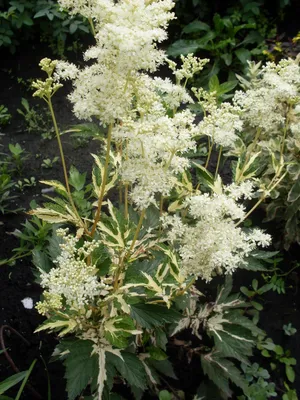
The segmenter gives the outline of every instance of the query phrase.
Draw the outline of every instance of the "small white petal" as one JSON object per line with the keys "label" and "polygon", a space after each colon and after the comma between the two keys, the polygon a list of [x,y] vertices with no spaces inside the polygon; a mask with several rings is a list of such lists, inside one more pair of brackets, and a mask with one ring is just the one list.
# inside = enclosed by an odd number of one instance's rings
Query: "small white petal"
{"label": "small white petal", "polygon": [[27,297],[22,300],[21,301],[24,307],[24,308],[28,309],[32,309],[33,307],[33,299],[29,297]]}

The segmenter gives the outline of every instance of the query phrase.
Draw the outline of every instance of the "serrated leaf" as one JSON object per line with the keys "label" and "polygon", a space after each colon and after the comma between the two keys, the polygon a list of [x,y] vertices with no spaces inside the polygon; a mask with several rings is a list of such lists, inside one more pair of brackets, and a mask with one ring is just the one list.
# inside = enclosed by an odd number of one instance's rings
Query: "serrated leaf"
{"label": "serrated leaf", "polygon": [[165,351],[166,351],[166,344],[168,343],[168,339],[166,334],[161,328],[157,328],[154,333],[155,335],[155,339],[156,345]]}
{"label": "serrated leaf", "polygon": [[131,306],[131,316],[140,326],[144,328],[151,329],[157,327],[162,326],[167,323],[174,323],[178,322],[181,318],[181,314],[176,311],[175,310],[160,306],[151,304],[138,303]]}
{"label": "serrated leaf", "polygon": [[147,280],[143,274],[144,273],[146,273],[150,275],[155,275],[155,273],[158,267],[162,260],[158,258],[154,258],[156,259],[150,260],[136,261],[130,264],[126,272],[124,283],[134,283],[147,282]]}
{"label": "serrated leaf", "polygon": [[67,196],[68,194],[66,189],[65,186],[58,181],[54,180],[47,181],[41,180],[40,183],[53,187]]}
{"label": "serrated leaf", "polygon": [[148,364],[149,364],[160,374],[162,374],[173,379],[178,379],[176,375],[175,374],[172,364],[168,359],[160,361],[153,360],[149,359],[147,359]]}
{"label": "serrated leaf", "polygon": [[265,332],[261,329],[249,318],[242,314],[242,312],[238,310],[230,310],[226,315],[226,319],[230,320],[230,324],[239,325],[247,329],[251,332],[251,335],[256,336],[260,335],[261,336],[265,336]]}
{"label": "serrated leaf", "polygon": [[36,215],[36,216],[44,221],[51,223],[60,223],[67,222],[71,219],[66,215],[56,211],[44,208],[37,208],[29,212],[32,215]]}
{"label": "serrated leaf", "polygon": [[65,319],[53,318],[51,318],[47,320],[39,327],[35,330],[35,332],[39,332],[43,330],[58,331],[60,331],[58,335],[63,336],[73,331],[77,326],[77,322],[74,320],[70,319],[70,317],[66,316]]}
{"label": "serrated leaf", "polygon": [[267,267],[260,261],[256,258],[251,256],[245,258],[245,263],[241,264],[240,267],[241,269],[245,269],[251,271],[268,271],[269,268]]}
{"label": "serrated leaf", "polygon": [[86,387],[91,379],[96,376],[97,377],[99,372],[97,355],[91,355],[93,350],[93,342],[86,340],[79,340],[70,344],[67,348],[70,352],[65,359],[64,364],[66,368],[66,372],[65,376],[67,380],[67,384],[68,400],[74,400]]}
{"label": "serrated leaf", "polygon": [[111,353],[106,353],[106,357],[107,363],[111,363],[120,374],[130,385],[135,386],[141,389],[146,389],[147,385],[146,375],[144,367],[142,363],[137,356],[129,352],[121,351],[121,353],[123,360],[115,355]]}
{"label": "serrated leaf", "polygon": [[201,355],[201,363],[203,370],[204,374],[208,376],[210,380],[229,397],[233,394],[229,387],[229,380],[230,380],[243,390],[247,387],[247,383],[241,374],[240,370],[238,370],[232,362],[227,359],[215,356],[216,355],[211,354],[207,355]]}
{"label": "serrated leaf", "polygon": [[238,336],[232,337],[228,332],[218,331],[217,333],[213,332],[214,340],[216,348],[222,356],[234,358],[246,364],[249,364],[248,356],[252,356],[252,348],[254,342],[244,340],[241,336],[240,339]]}
{"label": "serrated leaf", "polygon": [[109,342],[112,345],[119,348],[124,348],[128,346],[128,338],[133,335],[141,334],[143,332],[140,330],[136,330],[134,322],[129,316],[121,316],[113,318],[107,320],[104,325],[105,337]]}
{"label": "serrated leaf", "polygon": [[278,255],[279,251],[268,251],[260,250],[256,250],[252,252],[251,251],[251,256],[258,259],[264,260],[269,259],[275,256],[276,255]]}
{"label": "serrated leaf", "polygon": [[223,286],[218,290],[218,296],[217,294],[216,304],[220,304],[225,302],[227,299],[232,290],[233,284],[232,276],[231,275],[227,275],[225,278],[225,282]]}

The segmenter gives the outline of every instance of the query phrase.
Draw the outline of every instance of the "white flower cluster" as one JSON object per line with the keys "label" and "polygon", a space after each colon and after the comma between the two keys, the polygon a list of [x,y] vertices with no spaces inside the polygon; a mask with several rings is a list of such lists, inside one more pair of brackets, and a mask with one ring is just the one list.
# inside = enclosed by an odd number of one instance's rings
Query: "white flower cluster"
{"label": "white flower cluster", "polygon": [[90,48],[85,54],[85,60],[95,59],[95,63],[77,71],[71,63],[68,74],[68,63],[58,64],[56,75],[64,79],[68,77],[73,79],[74,90],[69,97],[74,106],[74,113],[80,119],[89,119],[93,116],[97,117],[104,123],[112,123],[118,120],[123,120],[130,112],[137,85],[136,82],[142,70],[155,71],[159,65],[163,63],[166,57],[164,52],[157,49],[156,43],[165,40],[167,36],[166,27],[169,20],[175,17],[170,11],[174,5],[172,0],[149,1],[145,0],[123,0],[116,2],[112,0],[82,1],[74,0],[60,0],[61,6],[69,9],[74,13],[79,13],[95,21],[96,33],[96,46]]}
{"label": "white flower cluster", "polygon": [[186,56],[181,55],[181,57],[182,65],[180,69],[177,69],[175,62],[169,61],[169,65],[173,72],[176,78],[176,82],[179,83],[183,80],[185,80],[185,83],[190,79],[197,73],[203,70],[204,66],[209,62],[209,59],[203,59],[195,58],[193,54],[189,54]]}
{"label": "white flower cluster", "polygon": [[[259,245],[263,247],[268,246],[271,240],[270,235],[264,233],[258,229],[246,232],[236,225],[236,220],[242,219],[245,215],[243,207],[235,202],[233,198],[223,194],[210,196],[207,194],[201,194],[196,196],[190,197],[185,204],[189,210],[189,214],[192,219],[190,224],[185,223],[177,216],[165,216],[163,220],[165,227],[171,226],[168,235],[168,239],[173,243],[179,246],[178,251],[182,261],[182,266],[183,270],[186,275],[194,275],[207,281],[211,280],[214,273],[219,272],[231,273],[240,266],[246,263],[245,258]],[[241,198],[241,192],[237,195]]]}
{"label": "white flower cluster", "polygon": [[231,105],[231,104],[224,102],[218,108],[217,106],[213,107],[212,104],[209,108],[209,114],[199,123],[198,128],[200,134],[203,135],[209,136],[216,145],[221,146],[225,148],[234,148],[234,144],[238,137],[238,133],[242,131],[243,127],[243,123],[240,117],[240,109]]}
{"label": "white flower cluster", "polygon": [[194,122],[194,117],[189,110],[176,113],[173,118],[165,115],[165,110],[160,112],[149,114],[140,119],[135,121],[131,120],[125,121],[114,133],[114,137],[118,139],[128,138],[127,153],[127,158],[124,162],[120,172],[123,181],[134,185],[131,194],[132,199],[137,206],[142,209],[148,207],[151,203],[155,203],[155,195],[159,193],[164,196],[169,195],[176,182],[176,174],[182,172],[189,167],[189,160],[181,155],[189,151],[195,151],[196,147],[196,143],[193,138],[195,130]]}
{"label": "white flower cluster", "polygon": [[253,198],[254,194],[255,182],[248,180],[238,184],[234,183],[231,184],[225,187],[224,190],[230,198],[234,198],[232,199],[237,200],[244,198],[245,199],[249,199]]}
{"label": "white flower cluster", "polygon": [[241,114],[242,118],[248,125],[257,129],[261,129],[264,134],[268,133],[272,136],[276,132],[278,132],[285,122],[288,106],[296,107],[300,100],[299,94],[300,80],[300,76],[299,57],[295,60],[289,59],[285,59],[276,64],[272,62],[267,63],[264,67],[257,71],[257,76],[250,81],[249,88],[246,92],[238,91],[234,94],[233,103],[241,109]]}
{"label": "white flower cluster", "polygon": [[86,305],[92,302],[95,296],[100,295],[102,291],[107,289],[107,286],[99,280],[96,273],[97,271],[94,265],[87,265],[85,260],[97,246],[97,242],[85,242],[82,246],[77,249],[76,245],[79,239],[67,233],[67,230],[59,229],[56,234],[64,239],[60,245],[61,253],[55,262],[57,266],[52,268],[48,273],[41,271],[41,286],[45,289],[44,294],[45,300],[37,305],[38,310],[43,314],[50,309],[60,309],[65,305],[77,310],[81,309]]}

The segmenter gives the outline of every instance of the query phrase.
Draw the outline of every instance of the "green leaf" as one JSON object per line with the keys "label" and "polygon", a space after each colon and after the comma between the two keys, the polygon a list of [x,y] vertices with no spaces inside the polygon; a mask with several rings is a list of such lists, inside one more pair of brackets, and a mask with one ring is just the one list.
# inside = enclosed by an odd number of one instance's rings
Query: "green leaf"
{"label": "green leaf", "polygon": [[268,271],[268,267],[265,266],[261,261],[254,257],[250,256],[248,257],[246,257],[245,260],[246,262],[240,265],[241,270],[242,269],[245,269],[251,271]]}
{"label": "green leaf", "polygon": [[221,55],[221,59],[223,59],[226,65],[226,66],[230,66],[232,63],[232,54],[230,53],[225,53]]}
{"label": "green leaf", "polygon": [[184,33],[195,33],[203,31],[208,31],[210,30],[210,26],[207,24],[201,21],[196,20],[186,25],[182,31]]}
{"label": "green leaf", "polygon": [[119,348],[124,348],[128,346],[128,338],[140,331],[136,331],[134,321],[128,316],[120,316],[107,320],[104,326],[105,332],[105,337],[108,342],[112,345]]}
{"label": "green leaf", "polygon": [[257,291],[258,287],[258,280],[257,279],[253,279],[252,282],[252,286],[255,291]]}
{"label": "green leaf", "polygon": [[33,18],[38,18],[46,15],[46,11],[47,10],[44,9],[40,10],[35,14]]}
{"label": "green leaf", "polygon": [[159,393],[159,400],[172,400],[172,396],[171,393],[165,390],[161,391]]}
{"label": "green leaf", "polygon": [[160,306],[151,304],[138,303],[131,306],[131,316],[141,327],[149,329],[153,329],[153,328],[165,325],[167,323],[174,323],[178,322],[181,318],[181,314],[176,311],[172,309],[168,309],[165,307]]}
{"label": "green leaf", "polygon": [[289,381],[292,383],[295,381],[295,373],[293,367],[289,365],[286,365],[285,367],[286,375]]}
{"label": "green leaf", "polygon": [[190,53],[194,53],[199,49],[199,45],[197,40],[187,40],[181,39],[177,41],[176,41],[171,45],[168,47],[167,51],[168,55],[175,57],[182,55],[186,55]]}
{"label": "green leaf", "polygon": [[166,334],[161,328],[157,328],[155,331],[155,339],[156,345],[165,351],[166,351],[166,344],[168,343],[168,339]]}
{"label": "green leaf", "polygon": [[93,377],[98,376],[99,369],[98,364],[98,360],[97,355],[91,356],[93,348],[93,343],[88,340],[77,340],[68,344],[67,340],[64,345],[65,351],[69,350],[70,353],[67,356],[64,362],[66,369],[65,377],[67,380],[67,384],[68,400],[73,400],[85,389],[89,382]]}
{"label": "green leaf", "polygon": [[53,265],[50,260],[48,256],[44,252],[36,249],[32,251],[32,261],[35,267],[47,273],[48,273]]}
{"label": "green leaf", "polygon": [[219,14],[215,14],[213,18],[214,25],[216,30],[219,33],[223,30],[224,26],[224,21]]}
{"label": "green leaf", "polygon": [[214,181],[214,178],[212,174],[205,168],[200,164],[194,162],[193,165],[197,168],[196,173],[198,178],[199,177],[201,181],[205,182],[205,184],[209,185],[213,185]]}
{"label": "green leaf", "polygon": [[236,50],[235,49],[235,54],[242,64],[245,64],[248,63],[246,62],[251,60],[251,55],[250,51],[244,48],[240,48]]}
{"label": "green leaf", "polygon": [[209,88],[210,92],[214,91],[218,92],[219,87],[220,85],[219,80],[217,75],[212,76],[209,80]]}
{"label": "green leaf", "polygon": [[232,81],[228,81],[221,84],[220,85],[218,89],[218,94],[219,96],[229,92],[233,90],[237,85],[239,83],[235,80],[230,80]]}
{"label": "green leaf", "polygon": [[112,364],[120,374],[130,385],[135,386],[144,390],[147,386],[147,382],[145,370],[143,365],[136,355],[128,352],[122,351],[121,353],[123,360],[119,357],[109,352],[106,353],[106,362]]}
{"label": "green leaf", "polygon": [[216,303],[218,304],[225,303],[232,290],[233,286],[233,282],[232,277],[231,275],[226,275],[224,285],[220,288],[218,290],[217,300]]}
{"label": "green leaf", "polygon": [[261,311],[263,310],[263,307],[260,303],[253,301],[250,302],[251,304],[256,310]]}
{"label": "green leaf", "polygon": [[69,27],[70,34],[74,34],[76,31],[78,27],[79,26],[75,23],[71,23]]}
{"label": "green leaf", "polygon": [[252,252],[251,251],[251,256],[257,259],[266,260],[272,258],[280,252],[276,251],[268,251],[260,250],[256,250]]}
{"label": "green leaf", "polygon": [[35,359],[30,366],[23,381],[22,382],[21,387],[20,387],[16,397],[15,396],[15,400],[19,400],[26,384],[27,380],[28,380],[31,373],[37,361],[37,359]]}
{"label": "green leaf", "polygon": [[255,295],[255,292],[250,290],[243,286],[239,288],[241,289],[240,290],[245,296],[250,298]]}
{"label": "green leaf", "polygon": [[287,202],[293,202],[297,200],[300,196],[300,180],[297,180],[295,184],[292,187],[288,194]]}
{"label": "green leaf", "polygon": [[247,358],[253,354],[252,353],[253,342],[246,341],[243,337],[233,337],[226,332],[221,332],[219,330],[217,334],[213,332],[214,339],[216,348],[222,356],[234,358],[246,364],[250,363]]}
{"label": "green leaf", "polygon": [[229,387],[229,379],[238,386],[245,390],[247,386],[246,380],[242,377],[240,369],[239,371],[232,362],[227,359],[217,356],[212,353],[201,356],[201,363],[203,370],[204,374],[208,376],[211,381],[229,397],[233,394]]}
{"label": "green leaf", "polygon": [[174,372],[173,367],[170,361],[167,359],[160,361],[149,359],[147,359],[147,363],[153,367],[158,373],[177,380],[178,379]]}
{"label": "green leaf", "polygon": [[86,172],[82,174],[73,166],[72,165],[70,169],[69,184],[72,186],[78,191],[82,190],[84,187],[86,180]]}
{"label": "green leaf", "polygon": [[130,264],[126,271],[125,280],[125,284],[132,283],[136,283],[147,282],[147,280],[143,274],[144,273],[148,274],[151,276],[155,275],[156,271],[158,267],[161,263],[162,259],[158,258],[154,258],[156,259],[150,260],[136,261]]}
{"label": "green leaf", "polygon": [[2,394],[4,393],[12,387],[19,383],[21,381],[25,378],[28,371],[23,371],[13,375],[1,382],[0,383],[0,394]]}
{"label": "green leaf", "polygon": [[163,361],[163,360],[167,359],[167,355],[166,354],[163,350],[158,347],[152,346],[148,347],[147,346],[147,351],[148,351],[152,359],[159,361]]}
{"label": "green leaf", "polygon": [[219,389],[217,388],[215,384],[211,381],[205,382],[203,380],[197,390],[197,398],[203,400],[220,400],[221,397]]}

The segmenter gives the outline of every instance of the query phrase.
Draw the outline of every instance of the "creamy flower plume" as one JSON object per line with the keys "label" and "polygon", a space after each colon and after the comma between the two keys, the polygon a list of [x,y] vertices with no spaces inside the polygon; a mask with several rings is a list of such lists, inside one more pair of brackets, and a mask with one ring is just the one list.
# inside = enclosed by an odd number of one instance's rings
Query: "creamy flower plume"
{"label": "creamy flower plume", "polygon": [[71,235],[67,234],[67,230],[57,229],[57,235],[63,238],[63,243],[60,245],[61,253],[55,262],[57,266],[51,269],[48,273],[41,271],[41,286],[45,289],[44,293],[45,301],[37,304],[37,308],[42,315],[54,309],[58,310],[62,308],[64,304],[74,309],[79,310],[92,302],[94,297],[101,295],[101,292],[107,287],[97,276],[97,271],[94,265],[87,265],[85,258],[89,256],[98,245],[96,242],[85,242],[80,248],[76,248],[79,239]]}
{"label": "creamy flower plume", "polygon": [[189,224],[183,222],[181,218],[177,216],[167,216],[163,218],[164,226],[170,228],[167,235],[168,239],[177,246],[182,262],[183,272],[187,275],[194,275],[203,279],[210,281],[215,272],[220,272],[231,273],[239,267],[246,263],[245,258],[259,245],[264,247],[270,244],[271,237],[258,229],[246,232],[236,225],[236,221],[242,219],[245,215],[244,208],[225,194],[209,196],[208,194],[202,194],[187,199],[185,204],[193,221]]}
{"label": "creamy flower plume", "polygon": [[174,18],[174,14],[170,12],[174,4],[172,0],[151,1],[141,0],[124,0],[117,2],[110,0],[103,0],[86,2],[80,1],[60,0],[61,6],[67,8],[74,14],[79,13],[95,22],[95,32],[96,45],[87,50],[84,56],[85,60],[94,60],[94,64],[77,71],[71,63],[68,73],[68,63],[59,63],[55,74],[62,79],[69,78],[73,80],[74,90],[69,97],[74,106],[74,113],[80,119],[89,119],[94,116],[98,118],[104,123],[112,123],[117,120],[122,120],[129,114],[135,93],[136,83],[141,70],[155,71],[159,65],[163,63],[166,57],[164,52],[157,49],[156,43],[163,41],[167,38],[166,27],[170,19]]}

